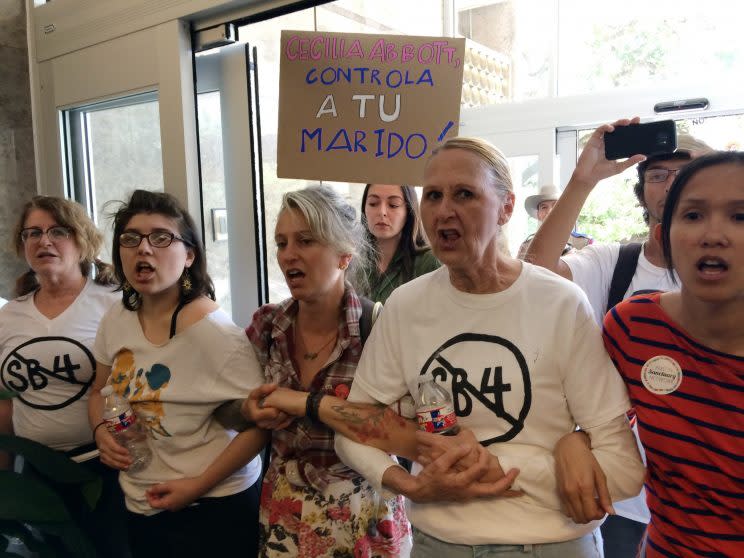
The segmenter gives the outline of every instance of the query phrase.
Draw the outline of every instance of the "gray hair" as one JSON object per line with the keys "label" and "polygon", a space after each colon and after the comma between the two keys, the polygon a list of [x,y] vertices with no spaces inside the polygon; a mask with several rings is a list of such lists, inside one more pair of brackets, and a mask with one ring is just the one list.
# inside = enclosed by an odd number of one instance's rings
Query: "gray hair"
{"label": "gray hair", "polygon": [[345,276],[350,279],[357,290],[362,291],[366,288],[364,271],[368,267],[366,259],[372,250],[366,237],[364,226],[356,218],[356,211],[341,195],[331,188],[320,185],[284,193],[279,211],[297,210],[304,216],[314,237],[322,243],[332,248],[339,254],[351,254],[352,258]]}
{"label": "gray hair", "polygon": [[455,137],[449,139],[438,146],[433,150],[430,159],[442,150],[457,149],[462,149],[471,152],[480,158],[483,162],[497,190],[504,192],[513,192],[513,186],[510,172],[507,160],[501,151],[489,142],[480,138],[470,137]]}

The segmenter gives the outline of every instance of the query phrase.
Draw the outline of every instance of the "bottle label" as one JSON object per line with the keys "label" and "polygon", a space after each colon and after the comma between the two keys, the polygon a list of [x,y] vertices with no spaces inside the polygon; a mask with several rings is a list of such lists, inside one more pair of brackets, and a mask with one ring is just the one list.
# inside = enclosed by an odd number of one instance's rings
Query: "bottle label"
{"label": "bottle label", "polygon": [[457,422],[457,418],[453,408],[450,406],[443,406],[434,408],[420,409],[417,412],[419,429],[433,433],[439,433],[447,430],[455,426]]}
{"label": "bottle label", "polygon": [[113,434],[124,431],[136,423],[136,415],[131,408],[117,416],[106,419],[106,428]]}

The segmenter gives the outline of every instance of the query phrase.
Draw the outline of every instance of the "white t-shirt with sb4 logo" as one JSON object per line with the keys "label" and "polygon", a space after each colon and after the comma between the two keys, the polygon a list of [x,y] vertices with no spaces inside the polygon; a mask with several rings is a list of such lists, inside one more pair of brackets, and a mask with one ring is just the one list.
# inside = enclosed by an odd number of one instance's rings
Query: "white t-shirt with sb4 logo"
{"label": "white t-shirt with sb4 logo", "polygon": [[66,451],[93,442],[88,419],[87,404],[90,388],[94,378],[95,360],[91,350],[101,318],[121,295],[110,288],[88,281],[74,302],[57,317],[49,319],[36,309],[33,293],[9,302],[0,310],[0,381],[3,389],[15,391],[18,395],[13,400],[13,425],[15,433],[59,450]]}

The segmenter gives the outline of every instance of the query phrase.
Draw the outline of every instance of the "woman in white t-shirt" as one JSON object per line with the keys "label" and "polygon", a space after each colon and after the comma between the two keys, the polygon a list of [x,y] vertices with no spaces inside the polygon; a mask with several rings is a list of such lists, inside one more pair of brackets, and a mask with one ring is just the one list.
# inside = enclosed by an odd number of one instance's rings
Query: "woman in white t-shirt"
{"label": "woman in white t-shirt", "polygon": [[[16,252],[30,267],[16,282],[16,298],[5,305],[0,312],[0,376],[3,388],[18,392],[12,401],[0,401],[0,432],[17,434],[63,452],[103,478],[103,491],[94,516],[70,494],[66,504],[102,555],[128,556],[125,533],[114,528],[104,535],[104,525],[117,524],[124,515],[123,497],[115,477],[108,468],[100,464],[87,417],[87,403],[95,372],[95,362],[91,350],[100,319],[117,298],[113,290],[113,269],[96,259],[103,244],[103,237],[81,206],[75,202],[55,197],[36,196],[23,207],[13,234]],[[95,279],[91,277],[94,266],[96,270]],[[47,537],[53,545],[55,539]]]}
{"label": "woman in white t-shirt", "polygon": [[[243,333],[216,304],[213,285],[206,269],[205,253],[193,220],[172,195],[137,190],[115,214],[114,229],[113,263],[122,292],[122,303],[114,306],[102,320],[93,350],[99,367],[89,405],[90,422],[104,463],[121,471],[119,478],[127,501],[129,540],[134,556],[255,556],[257,540],[258,480],[261,466],[257,455],[267,438],[255,428],[236,434],[219,426],[212,413],[224,401],[239,398],[262,380],[256,357]],[[103,426],[101,388],[107,384],[131,403],[139,419],[146,427],[153,460],[143,470],[129,471],[130,455]]]}
{"label": "woman in white t-shirt", "polygon": [[[600,332],[585,296],[574,285],[545,270],[507,256],[501,249],[502,229],[510,219],[515,201],[508,164],[503,155],[489,143],[475,138],[451,138],[435,149],[425,166],[421,215],[434,254],[444,266],[393,291],[365,346],[347,401],[326,394],[314,395],[263,387],[262,413],[280,410],[293,416],[312,416],[336,429],[335,448],[342,460],[374,485],[408,497],[407,513],[413,527],[413,558],[474,556],[598,558],[602,552],[594,530],[614,500],[638,494],[644,469],[625,415],[630,401],[602,345]],[[590,439],[593,454],[606,468],[610,494],[601,493],[602,510],[593,499],[575,518],[587,525],[575,523],[565,516],[558,488],[567,484],[557,478],[555,465],[565,444],[588,444]],[[430,431],[449,429],[455,419],[463,432],[454,436],[416,432],[416,422],[403,420],[386,407],[408,393],[418,402],[418,420]],[[421,381],[435,382],[453,398],[423,401]],[[416,459],[412,475],[398,466],[385,452]],[[578,424],[585,433],[575,433]]]}

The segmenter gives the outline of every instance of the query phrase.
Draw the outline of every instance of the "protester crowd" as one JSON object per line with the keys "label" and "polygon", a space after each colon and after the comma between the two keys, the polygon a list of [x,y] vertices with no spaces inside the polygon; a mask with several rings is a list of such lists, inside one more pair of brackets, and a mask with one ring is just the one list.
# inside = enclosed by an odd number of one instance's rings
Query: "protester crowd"
{"label": "protester crowd", "polygon": [[[64,453],[103,480],[96,508],[68,503],[99,556],[501,557],[744,557],[742,441],[744,430],[744,255],[744,152],[720,151],[681,133],[676,151],[612,161],[605,156],[605,134],[639,121],[627,118],[595,129],[564,189],[546,186],[524,206],[541,224],[515,257],[503,252],[505,229],[517,204],[506,157],[493,145],[478,138],[448,138],[429,155],[421,181],[421,201],[411,185],[366,184],[360,215],[333,189],[316,185],[284,194],[274,230],[275,255],[291,296],[259,308],[244,331],[217,304],[199,231],[189,213],[171,195],[137,190],[113,211],[112,265],[98,260],[104,237],[77,203],[44,195],[33,198],[20,214],[11,242],[30,270],[19,277],[13,299],[0,309],[1,384],[16,397],[0,400],[0,432],[31,439]],[[579,213],[595,185],[636,165],[635,193],[649,231],[641,243],[602,245],[575,231]],[[147,464],[139,466],[123,434],[133,420],[146,434]],[[131,418],[111,417],[111,392],[131,406]],[[421,386],[433,380],[448,396],[433,407]],[[0,465],[33,476],[35,468],[3,453]],[[443,434],[422,429],[428,419],[449,426]],[[71,555],[62,536],[50,540],[60,556]]]}

